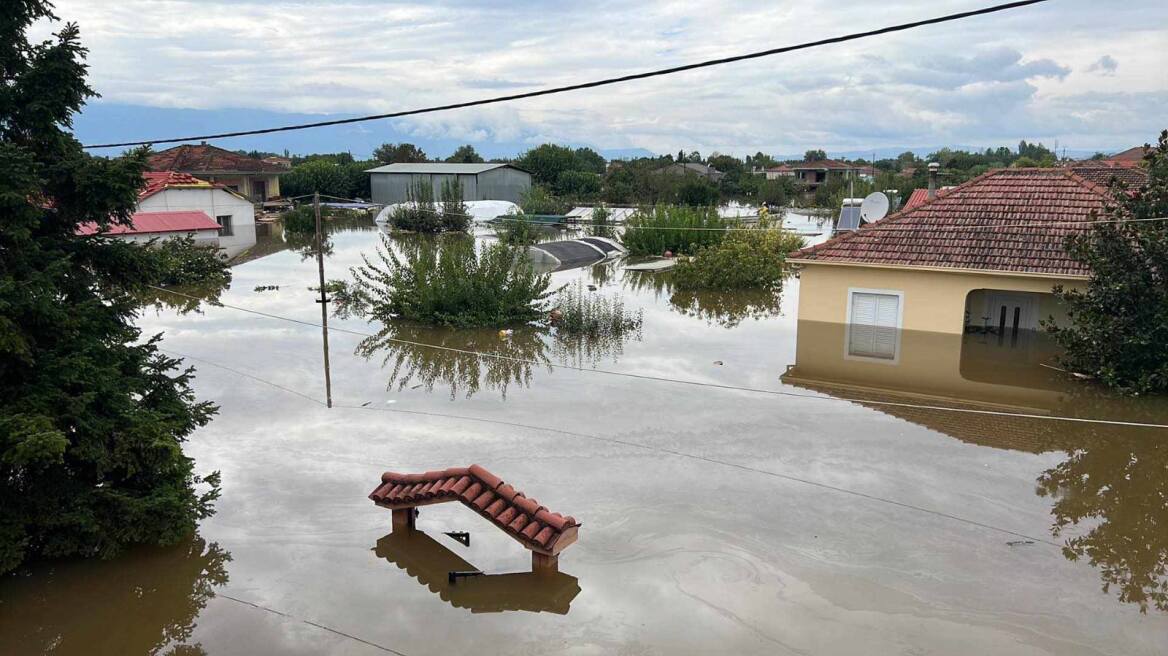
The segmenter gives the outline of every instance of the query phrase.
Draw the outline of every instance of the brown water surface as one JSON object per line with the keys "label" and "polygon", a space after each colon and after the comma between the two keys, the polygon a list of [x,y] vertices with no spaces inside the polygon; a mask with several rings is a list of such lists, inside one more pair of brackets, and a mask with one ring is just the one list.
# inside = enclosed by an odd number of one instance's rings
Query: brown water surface
{"label": "brown water surface", "polygon": [[[1043,419],[1057,415],[1168,423],[1164,399],[1117,399],[1051,368],[1053,351],[1041,336],[901,334],[894,363],[848,356],[846,327],[795,321],[799,281],[790,279],[781,293],[680,294],[661,276],[628,273],[612,264],[554,274],[556,284],[582,281],[645,311],[641,333],[600,342],[562,339],[549,329],[460,331],[333,318],[330,341],[333,409],[325,408],[320,329],[215,306],[151,309],[140,321],[146,332],[165,332],[164,348],[192,357],[199,396],[219,403],[222,413],[186,447],[202,472],[222,471],[223,495],[195,538],[174,547],[136,549],[110,562],[41,563],[0,581],[0,654],[436,654],[440,653],[855,654],[1168,654],[1165,565],[1168,554],[1168,431]],[[479,463],[552,509],[581,520],[580,539],[562,554],[558,576],[532,576],[529,555],[518,543],[458,503],[423,507],[415,535],[390,533],[390,514],[366,499],[384,470],[416,472]],[[261,239],[259,256],[237,267],[225,303],[315,323],[315,263],[277,237]],[[341,277],[378,243],[376,231],[348,226],[331,234],[328,277]],[[560,365],[779,391],[781,396],[564,369]],[[495,361],[393,340],[430,343],[509,356]],[[479,570],[486,575],[449,583],[450,570]],[[469,547],[443,533],[469,531]]]}

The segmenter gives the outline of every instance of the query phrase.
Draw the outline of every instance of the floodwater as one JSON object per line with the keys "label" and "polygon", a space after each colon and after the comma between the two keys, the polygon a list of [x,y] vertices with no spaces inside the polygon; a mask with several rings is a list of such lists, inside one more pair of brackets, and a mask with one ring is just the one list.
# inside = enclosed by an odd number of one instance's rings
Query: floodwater
{"label": "floodwater", "polygon": [[[1164,399],[1116,400],[1051,368],[1051,346],[1039,336],[901,334],[895,363],[848,357],[844,327],[797,322],[798,280],[790,279],[780,294],[676,294],[666,278],[606,265],[554,274],[556,284],[580,281],[645,312],[641,333],[603,342],[562,341],[546,330],[463,331],[372,325],[358,318],[330,319],[330,341],[332,409],[326,408],[321,329],[220,307],[149,310],[140,323],[197,368],[196,392],[220,405],[221,414],[186,445],[202,472],[222,471],[223,495],[197,535],[174,548],[139,548],[115,560],[40,564],[0,581],[0,654],[436,654],[440,653],[705,654],[1168,654],[1165,567],[1168,551],[1168,431],[1050,420],[1045,415],[1167,423]],[[458,503],[422,507],[415,534],[390,533],[390,513],[366,499],[384,471],[418,472],[479,463],[548,507],[582,521],[578,542],[562,552],[558,575],[533,575],[524,548]],[[257,257],[238,266],[223,303],[318,323],[315,262],[277,239],[261,239]],[[379,242],[376,229],[348,227],[332,233],[327,275],[340,278]],[[394,342],[390,338],[507,354],[512,360],[491,360]],[[690,385],[599,373],[591,369],[700,382]],[[446,573],[468,569],[486,574],[451,584]],[[783,395],[718,388],[711,384],[771,390]],[[469,531],[469,547],[443,533]]]}

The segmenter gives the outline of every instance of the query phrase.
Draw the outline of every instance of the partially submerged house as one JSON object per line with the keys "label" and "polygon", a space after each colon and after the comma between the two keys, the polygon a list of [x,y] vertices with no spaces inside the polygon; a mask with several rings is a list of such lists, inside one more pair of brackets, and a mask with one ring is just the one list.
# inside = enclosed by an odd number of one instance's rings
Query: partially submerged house
{"label": "partially submerged house", "polygon": [[[117,224],[111,226],[100,234],[114,237],[128,241],[145,242],[155,239],[164,239],[180,237],[192,237],[197,245],[217,248],[219,244],[219,225],[205,213],[201,211],[184,210],[184,211],[138,212],[134,214],[130,225]],[[93,222],[80,225],[76,234],[88,236],[99,234],[99,226]]]}
{"label": "partially submerged house", "polygon": [[821,185],[837,180],[842,180],[852,176],[856,179],[870,180],[872,175],[872,168],[830,159],[823,160],[807,161],[794,164],[785,165],[766,170],[768,179],[773,179],[777,177],[792,177],[809,192],[813,192]]}
{"label": "partially submerged house", "polygon": [[215,184],[184,173],[171,171],[145,173],[146,184],[139,192],[138,210],[142,212],[197,211],[209,216],[218,226],[218,246],[226,257],[232,258],[255,245],[256,241],[255,212],[254,205],[240,194],[220,184]]}
{"label": "partially submerged house", "polygon": [[149,168],[154,171],[172,171],[190,174],[204,180],[220,184],[253,202],[261,203],[280,195],[279,176],[289,171],[282,166],[223,149],[204,142],[196,145],[185,144],[155,153],[149,159]]}
{"label": "partially submerged house", "polygon": [[1103,210],[1108,191],[1067,169],[1004,169],[992,171],[951,189],[927,202],[790,255],[788,260],[800,268],[799,320],[848,325],[845,347],[851,356],[894,362],[899,356],[900,330],[960,334],[968,328],[1013,332],[1037,329],[1043,317],[1065,322],[1065,312],[1052,293],[1053,286],[1080,287],[1089,276],[1086,266],[1070,258],[1063,246],[1067,236],[1090,229],[1087,224]]}
{"label": "partially submerged house", "polygon": [[532,184],[532,177],[530,173],[511,164],[503,163],[394,163],[365,170],[370,176],[372,200],[376,203],[386,205],[409,201],[418,182],[431,185],[435,200],[439,200],[443,185],[447,183],[459,183],[464,201],[492,200],[519,203]]}

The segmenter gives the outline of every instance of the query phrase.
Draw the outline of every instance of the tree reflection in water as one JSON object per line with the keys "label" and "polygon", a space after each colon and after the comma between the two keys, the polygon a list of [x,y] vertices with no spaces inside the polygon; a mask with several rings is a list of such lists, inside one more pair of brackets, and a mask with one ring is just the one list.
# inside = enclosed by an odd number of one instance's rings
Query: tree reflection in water
{"label": "tree reflection in water", "polygon": [[[640,340],[640,332],[591,337],[566,335],[542,327],[526,326],[504,333],[496,329],[459,329],[403,323],[395,323],[385,327],[375,335],[364,339],[357,346],[356,353],[367,359],[382,354],[382,368],[391,368],[387,386],[390,391],[421,387],[431,393],[437,385],[448,386],[451,400],[462,394],[468,399],[483,388],[500,392],[504,400],[510,386],[530,387],[535,370],[542,368],[550,372],[558,364],[576,367],[594,367],[603,361],[616,361],[623,353],[624,344],[631,340]],[[486,353],[503,357],[483,357],[475,353]]]}
{"label": "tree reflection in water", "polygon": [[10,576],[0,584],[0,607],[0,653],[9,654],[205,654],[200,644],[189,644],[197,617],[215,594],[214,589],[227,583],[230,555],[214,543],[208,544],[196,535],[172,547],[141,547],[109,561],[81,560],[39,564],[27,575]]}
{"label": "tree reflection in water", "polygon": [[1142,435],[1113,434],[1097,436],[1078,448],[1066,450],[1067,460],[1044,472],[1037,481],[1037,494],[1052,497],[1053,535],[1059,537],[1070,528],[1085,524],[1090,527],[1085,533],[1066,538],[1063,554],[1073,562],[1084,558],[1101,573],[1103,592],[1114,592],[1120,601],[1136,604],[1145,614],[1149,606],[1168,612],[1168,443],[1145,430]]}
{"label": "tree reflection in water", "polygon": [[751,289],[728,291],[691,291],[675,290],[670,272],[651,272],[625,271],[623,282],[626,287],[636,291],[653,291],[657,297],[668,293],[671,308],[679,313],[704,320],[711,325],[733,328],[746,319],[758,320],[781,315],[782,288],[766,289]]}

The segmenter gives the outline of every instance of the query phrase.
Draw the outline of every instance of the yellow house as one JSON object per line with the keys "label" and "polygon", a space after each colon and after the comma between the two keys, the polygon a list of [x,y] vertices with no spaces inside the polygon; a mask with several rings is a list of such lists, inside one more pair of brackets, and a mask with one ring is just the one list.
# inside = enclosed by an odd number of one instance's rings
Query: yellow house
{"label": "yellow house", "polygon": [[799,321],[845,325],[844,348],[850,357],[895,363],[899,356],[900,330],[958,334],[971,331],[1010,336],[1037,329],[1042,318],[1065,323],[1067,317],[1051,289],[1058,284],[1071,289],[1082,285],[1089,275],[1085,266],[1069,257],[1063,246],[1068,235],[1090,229],[1083,223],[1097,218],[1109,191],[1066,169],[1021,169],[992,170],[920,205],[790,255],[800,272]]}

